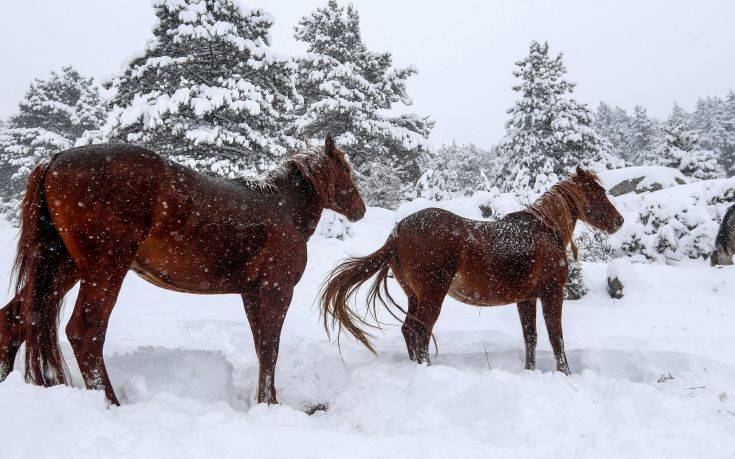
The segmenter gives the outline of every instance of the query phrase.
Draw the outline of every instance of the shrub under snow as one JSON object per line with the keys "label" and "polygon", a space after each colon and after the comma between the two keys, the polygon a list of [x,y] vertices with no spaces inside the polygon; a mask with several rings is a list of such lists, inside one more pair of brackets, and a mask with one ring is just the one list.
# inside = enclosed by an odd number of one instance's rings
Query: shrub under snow
{"label": "shrub under snow", "polygon": [[714,247],[714,240],[726,208],[735,201],[735,178],[702,181],[685,185],[674,186],[663,190],[641,194],[628,194],[613,199],[615,203],[624,216],[626,221],[622,229],[609,239],[615,256],[629,256],[641,260],[668,263],[672,263],[688,258],[707,258]]}
{"label": "shrub under snow", "polygon": [[327,238],[333,238],[343,240],[352,236],[352,228],[351,224],[347,218],[340,214],[326,208],[323,212],[320,220],[316,227],[315,234]]}

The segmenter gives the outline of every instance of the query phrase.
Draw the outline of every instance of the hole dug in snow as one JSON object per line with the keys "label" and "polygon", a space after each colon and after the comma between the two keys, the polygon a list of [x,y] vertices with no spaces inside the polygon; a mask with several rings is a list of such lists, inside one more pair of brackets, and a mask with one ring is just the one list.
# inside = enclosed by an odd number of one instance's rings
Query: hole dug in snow
{"label": "hole dug in snow", "polygon": [[221,352],[216,351],[169,349],[158,347],[141,347],[129,354],[114,354],[106,357],[109,375],[115,390],[122,403],[137,403],[149,400],[161,393],[210,402],[224,401],[234,407],[242,406],[242,401],[238,400],[233,384],[233,367]]}

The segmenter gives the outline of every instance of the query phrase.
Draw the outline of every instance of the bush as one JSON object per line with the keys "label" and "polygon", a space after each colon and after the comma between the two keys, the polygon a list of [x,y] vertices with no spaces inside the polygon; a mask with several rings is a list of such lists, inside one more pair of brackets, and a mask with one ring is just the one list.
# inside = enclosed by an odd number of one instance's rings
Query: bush
{"label": "bush", "polygon": [[626,256],[648,261],[671,264],[687,258],[693,259],[707,258],[714,247],[714,242],[725,208],[735,202],[735,178],[703,181],[687,185],[676,186],[660,191],[638,195],[630,195],[622,196],[615,201],[623,212],[626,222],[620,232],[612,236],[609,243],[612,254],[616,256]]}

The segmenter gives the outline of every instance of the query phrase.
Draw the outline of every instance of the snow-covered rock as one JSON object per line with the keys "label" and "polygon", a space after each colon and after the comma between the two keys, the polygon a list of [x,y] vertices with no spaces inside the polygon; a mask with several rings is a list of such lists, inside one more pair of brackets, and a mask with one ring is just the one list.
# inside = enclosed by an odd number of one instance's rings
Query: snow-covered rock
{"label": "snow-covered rock", "polygon": [[603,185],[612,196],[618,196],[632,192],[641,193],[660,190],[669,187],[688,183],[687,178],[677,169],[660,166],[637,166],[608,170],[599,173]]}

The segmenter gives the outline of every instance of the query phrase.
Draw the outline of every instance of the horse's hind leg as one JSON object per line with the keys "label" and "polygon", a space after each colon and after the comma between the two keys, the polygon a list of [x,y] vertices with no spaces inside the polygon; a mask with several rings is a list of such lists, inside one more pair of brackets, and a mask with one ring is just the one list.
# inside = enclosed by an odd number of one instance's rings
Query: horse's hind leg
{"label": "horse's hind leg", "polygon": [[536,299],[531,300],[527,300],[517,303],[524,339],[526,351],[526,355],[525,368],[528,370],[535,370],[535,359],[537,340],[536,313]]}
{"label": "horse's hind leg", "polygon": [[0,381],[3,381],[13,369],[15,358],[19,348],[24,340],[22,329],[20,294],[15,296],[4,308],[0,309]]}
{"label": "horse's hind leg", "polygon": [[103,350],[109,318],[114,306],[128,267],[104,273],[98,276],[82,277],[80,290],[74,310],[66,328],[66,333],[74,351],[79,367],[87,388],[94,390],[103,390],[109,402],[115,405],[119,404],[109,379],[103,357]]}
{"label": "horse's hind leg", "polygon": [[407,318],[413,329],[416,336],[415,343],[415,350],[416,360],[419,364],[424,363],[431,364],[429,349],[433,328],[440,314],[444,295],[435,294],[421,299],[418,306],[415,318]]}
{"label": "horse's hind leg", "polygon": [[570,374],[568,363],[565,353],[562,324],[563,287],[541,298],[543,313],[550,341],[555,357],[557,370],[566,374]]}
{"label": "horse's hind leg", "polygon": [[403,264],[393,263],[391,267],[397,280],[407,295],[409,306],[402,330],[410,358],[418,363],[431,363],[429,349],[433,328],[439,316],[443,301],[449,289],[456,270],[453,262],[450,258],[433,263],[425,263],[425,267],[417,264],[409,264],[411,270],[403,270]]}
{"label": "horse's hind leg", "polygon": [[418,299],[415,295],[407,293],[408,297],[408,303],[407,316],[401,328],[402,333],[405,341],[409,357],[409,359],[413,361],[417,360],[417,341],[418,335],[413,326],[409,318],[415,316],[418,308]]}
{"label": "horse's hind leg", "polygon": [[[0,382],[4,380],[13,369],[16,356],[21,345],[25,340],[23,326],[23,318],[21,314],[21,299],[23,292],[17,295],[4,307],[0,311]],[[51,294],[56,296],[53,301],[58,302],[74,285],[78,279],[77,267],[71,259],[67,259],[64,263],[60,264],[54,277],[54,287]]]}
{"label": "horse's hind leg", "polygon": [[408,304],[407,315],[401,328],[410,360],[415,361],[418,359],[419,340],[420,329],[417,329],[415,321],[410,318],[416,317],[419,304],[419,297],[413,291],[405,274],[401,271],[400,267],[397,263],[392,263],[391,269],[395,278],[407,296]]}

